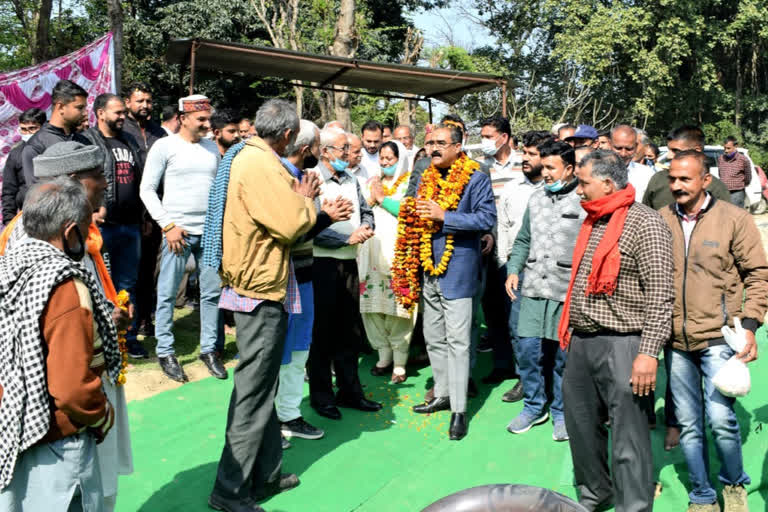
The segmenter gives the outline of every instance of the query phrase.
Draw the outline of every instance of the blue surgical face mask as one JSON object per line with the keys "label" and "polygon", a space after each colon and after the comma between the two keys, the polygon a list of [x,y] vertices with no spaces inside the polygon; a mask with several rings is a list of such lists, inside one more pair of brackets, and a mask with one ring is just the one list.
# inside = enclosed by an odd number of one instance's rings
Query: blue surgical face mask
{"label": "blue surgical face mask", "polygon": [[349,166],[349,162],[341,160],[337,158],[330,162],[330,163],[332,167],[335,171],[340,172],[344,171]]}
{"label": "blue surgical face mask", "polygon": [[397,168],[397,163],[387,167],[381,167],[381,171],[384,176],[394,176],[395,173]]}
{"label": "blue surgical face mask", "polygon": [[562,180],[558,180],[552,183],[545,183],[544,187],[548,191],[552,193],[556,193],[560,191],[565,185],[566,184]]}

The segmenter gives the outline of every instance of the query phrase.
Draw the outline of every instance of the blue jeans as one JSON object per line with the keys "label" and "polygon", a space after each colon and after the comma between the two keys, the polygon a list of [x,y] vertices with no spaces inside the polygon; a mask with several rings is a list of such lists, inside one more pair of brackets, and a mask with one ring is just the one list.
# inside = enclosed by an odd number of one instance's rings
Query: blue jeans
{"label": "blue jeans", "polygon": [[750,484],[750,477],[744,472],[739,425],[733,406],[735,399],[723,395],[713,386],[712,379],[716,373],[734,353],[728,345],[721,345],[694,352],[685,352],[674,349],[670,350],[671,372],[669,378],[677,419],[681,426],[680,444],[686,460],[692,487],[689,497],[691,504],[710,504],[716,501],[717,495],[709,479],[709,460],[705,428],[705,414],[712,431],[721,466],[719,480],[726,485]]}
{"label": "blue jeans", "polygon": [[[190,235],[185,238],[187,244],[182,254],[178,255],[170,251],[164,238],[161,247],[162,253],[157,283],[157,305],[155,322],[156,350],[158,357],[166,357],[174,354],[174,337],[172,332],[174,308],[178,289],[185,272],[186,263],[191,252],[199,263],[202,259],[201,235]],[[201,355],[223,349],[224,342],[223,323],[220,319],[218,306],[221,290],[221,283],[217,270],[209,267],[198,265],[200,276],[200,333]]]}
{"label": "blue jeans", "polygon": [[[524,391],[524,403],[523,412],[533,417],[540,417],[544,412],[547,401],[545,379],[543,373],[543,360],[542,343],[558,343],[558,342],[537,337],[520,337],[514,336],[513,344],[517,361],[517,368]],[[564,421],[562,390],[563,371],[565,367],[566,355],[558,346],[555,357],[552,385],[553,389],[553,399],[550,405],[550,412],[555,423]],[[513,302],[520,302],[519,298]]]}
{"label": "blue jeans", "polygon": [[[139,265],[141,254],[141,233],[138,225],[103,224],[100,229],[104,243],[105,249],[109,255],[111,270],[111,275],[116,291],[126,289],[129,293],[131,302],[136,307],[136,287],[138,279]],[[127,340],[135,340],[137,334],[134,320],[126,336]]]}

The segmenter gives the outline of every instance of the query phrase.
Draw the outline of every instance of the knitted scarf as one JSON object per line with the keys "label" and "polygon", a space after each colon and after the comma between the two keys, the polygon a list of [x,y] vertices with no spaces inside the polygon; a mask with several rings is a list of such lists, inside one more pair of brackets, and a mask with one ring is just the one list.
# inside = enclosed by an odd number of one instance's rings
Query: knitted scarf
{"label": "knitted scarf", "polygon": [[218,270],[220,269],[223,252],[222,234],[223,230],[223,220],[225,209],[232,162],[245,145],[246,140],[232,146],[225,154],[220,163],[209,194],[209,202],[206,214],[202,240],[203,254],[201,265],[207,266]]}
{"label": "knitted scarf", "polygon": [[4,391],[0,405],[0,489],[5,488],[11,481],[18,455],[38,441],[48,432],[50,424],[50,397],[47,390],[45,356],[42,333],[40,329],[40,318],[55,287],[67,279],[78,278],[89,288],[93,306],[93,312],[103,344],[107,374],[116,383],[122,363],[115,327],[111,316],[112,306],[105,301],[93,276],[82,266],[48,243],[31,239],[25,243],[13,248],[0,259],[0,383]]}
{"label": "knitted scarf", "polygon": [[574,249],[571,276],[558,330],[561,349],[565,350],[569,346],[571,334],[569,328],[571,299],[576,276],[587,247],[594,223],[605,215],[611,215],[605,232],[594,253],[585,293],[589,295],[607,294],[611,295],[615,292],[621,261],[618,244],[630,206],[635,202],[635,189],[630,183],[624,189],[599,199],[581,203],[587,214],[579,233]]}

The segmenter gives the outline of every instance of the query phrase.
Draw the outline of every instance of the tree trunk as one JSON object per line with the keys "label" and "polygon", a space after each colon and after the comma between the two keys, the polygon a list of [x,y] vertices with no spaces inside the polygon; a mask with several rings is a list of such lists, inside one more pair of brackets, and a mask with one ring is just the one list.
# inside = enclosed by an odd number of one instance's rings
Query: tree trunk
{"label": "tree trunk", "polygon": [[[336,25],[334,40],[331,50],[331,55],[345,57],[350,57],[354,56],[358,42],[355,30],[355,0],[341,0],[339,15]],[[334,109],[335,115],[335,119],[341,122],[347,130],[351,129],[349,94],[345,92],[336,92]]]}
{"label": "tree trunk", "polygon": [[[408,65],[416,65],[419,59],[423,47],[424,39],[420,32],[409,27],[406,35],[402,63]],[[412,100],[403,100],[402,110],[398,114],[398,124],[412,126],[414,121],[413,117],[419,102]]]}
{"label": "tree trunk", "polygon": [[114,55],[114,77],[116,89],[116,93],[120,95],[122,87],[121,80],[123,56],[123,23],[124,17],[120,0],[108,0],[108,14],[110,21],[110,27],[113,35]]}
{"label": "tree trunk", "polygon": [[741,62],[741,46],[737,46],[736,65],[736,75],[734,111],[734,123],[737,129],[740,130],[741,120],[741,113],[743,89],[743,84],[744,80]]}
{"label": "tree trunk", "polygon": [[294,86],[294,91],[296,99],[296,104],[297,114],[301,120],[303,114],[303,87]]}
{"label": "tree trunk", "polygon": [[49,36],[50,28],[50,22],[53,0],[42,0],[40,4],[33,57],[35,63],[41,63],[48,59],[50,42]]}

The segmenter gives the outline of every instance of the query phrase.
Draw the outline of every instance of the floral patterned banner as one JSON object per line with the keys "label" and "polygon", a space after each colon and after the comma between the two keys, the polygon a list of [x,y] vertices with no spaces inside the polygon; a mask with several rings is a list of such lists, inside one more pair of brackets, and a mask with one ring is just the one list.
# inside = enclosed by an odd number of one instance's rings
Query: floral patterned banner
{"label": "floral patterned banner", "polygon": [[9,152],[22,139],[18,130],[18,117],[25,110],[32,107],[44,109],[50,117],[52,89],[59,80],[68,79],[83,87],[88,93],[89,120],[91,125],[95,125],[96,119],[91,107],[97,95],[108,92],[115,93],[113,39],[110,32],[86,46],[70,54],[30,67],[6,73],[0,75],[0,168],[3,168]]}

